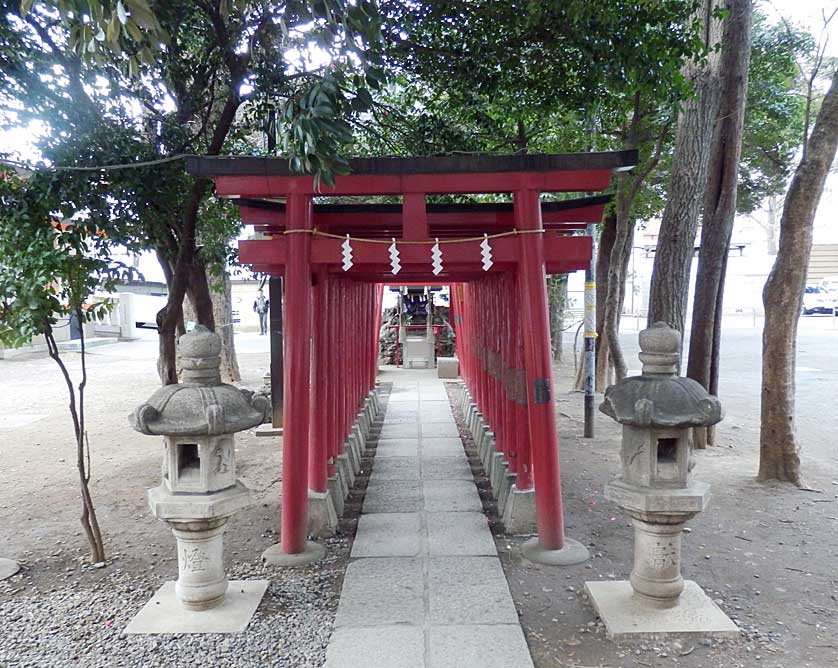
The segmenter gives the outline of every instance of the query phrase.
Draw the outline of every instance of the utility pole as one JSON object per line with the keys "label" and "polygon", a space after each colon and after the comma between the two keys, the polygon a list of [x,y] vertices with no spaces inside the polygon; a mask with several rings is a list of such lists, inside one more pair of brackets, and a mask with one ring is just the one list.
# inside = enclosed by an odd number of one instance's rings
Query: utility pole
{"label": "utility pole", "polygon": [[595,344],[597,336],[596,327],[596,287],[595,264],[597,255],[596,246],[596,224],[587,224],[587,233],[592,239],[592,251],[591,260],[586,270],[584,300],[584,358],[585,362],[584,397],[584,438],[594,438],[595,392],[595,382],[596,360]]}

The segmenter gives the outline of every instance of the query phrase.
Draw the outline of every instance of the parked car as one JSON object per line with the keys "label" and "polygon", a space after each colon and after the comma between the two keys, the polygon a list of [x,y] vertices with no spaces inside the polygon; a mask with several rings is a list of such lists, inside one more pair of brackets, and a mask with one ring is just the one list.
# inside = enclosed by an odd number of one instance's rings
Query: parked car
{"label": "parked car", "polygon": [[833,309],[836,305],[836,298],[825,289],[817,286],[806,286],[803,300],[802,315],[808,315],[818,313],[832,313]]}
{"label": "parked car", "polygon": [[833,276],[824,278],[818,286],[823,289],[834,299],[838,300],[838,277]]}
{"label": "parked car", "polygon": [[157,314],[167,303],[167,296],[163,294],[135,294],[134,300],[135,322],[137,327],[157,328],[157,324],[156,320]]}

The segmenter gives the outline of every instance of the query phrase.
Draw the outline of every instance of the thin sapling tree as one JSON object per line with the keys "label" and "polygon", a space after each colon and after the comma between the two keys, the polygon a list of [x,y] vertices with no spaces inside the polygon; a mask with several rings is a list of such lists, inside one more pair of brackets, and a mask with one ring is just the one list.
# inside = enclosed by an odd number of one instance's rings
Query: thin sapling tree
{"label": "thin sapling tree", "polygon": [[[23,177],[9,170],[0,173],[0,342],[7,346],[18,347],[37,337],[44,337],[49,355],[59,368],[69,395],[68,409],[72,421],[82,505],[81,523],[89,543],[91,563],[105,562],[104,544],[90,490],[91,467],[86,425],[85,393],[88,379],[84,332],[84,323],[103,317],[112,306],[111,302],[98,296],[114,291],[115,283],[129,279],[135,270],[111,257],[113,242],[82,214],[63,210],[53,177]],[[75,373],[62,356],[56,338],[56,329],[61,321],[75,317],[80,326],[80,369]]]}

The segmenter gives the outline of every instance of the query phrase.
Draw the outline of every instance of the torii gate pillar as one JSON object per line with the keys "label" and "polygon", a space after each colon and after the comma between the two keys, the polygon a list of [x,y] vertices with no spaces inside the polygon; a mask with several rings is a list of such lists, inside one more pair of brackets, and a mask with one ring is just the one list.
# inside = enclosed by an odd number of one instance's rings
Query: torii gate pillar
{"label": "torii gate pillar", "polygon": [[[588,551],[581,543],[565,538],[564,533],[558,453],[558,442],[555,409],[553,398],[552,362],[546,284],[543,234],[526,234],[519,236],[522,260],[519,266],[522,294],[523,321],[529,323],[524,329],[524,351],[530,438],[532,453],[538,536],[522,545],[522,554],[532,561],[556,565],[570,565],[588,560]],[[538,190],[523,190],[514,193],[514,215],[516,230],[542,230],[541,209]]]}
{"label": "torii gate pillar", "polygon": [[[325,555],[325,547],[307,540],[308,492],[307,478],[309,446],[312,293],[310,252],[311,235],[304,232],[289,235],[289,254],[285,279],[284,393],[283,400],[284,421],[281,526],[281,542],[268,548],[263,554],[263,559],[273,565],[297,565],[316,560]],[[312,197],[304,194],[289,194],[287,201],[288,230],[311,230],[313,225]]]}

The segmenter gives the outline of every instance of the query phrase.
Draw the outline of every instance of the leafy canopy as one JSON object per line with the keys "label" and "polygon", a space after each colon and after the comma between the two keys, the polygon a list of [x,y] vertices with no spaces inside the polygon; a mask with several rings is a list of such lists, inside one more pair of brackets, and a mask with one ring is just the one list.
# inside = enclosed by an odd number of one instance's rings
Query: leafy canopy
{"label": "leafy canopy", "polygon": [[54,197],[43,196],[51,190],[41,184],[6,170],[0,177],[0,318],[0,342],[13,347],[25,344],[34,336],[50,332],[60,318],[74,313],[83,321],[102,317],[112,305],[106,300],[91,300],[96,293],[113,291],[116,282],[130,278],[134,270],[113,258],[111,241],[82,217],[62,220],[58,212],[67,204]]}
{"label": "leafy canopy", "polygon": [[769,24],[765,16],[755,11],[754,18],[748,92],[746,108],[737,202],[737,208],[740,213],[748,213],[760,207],[764,198],[784,192],[794,167],[795,155],[803,140],[806,106],[805,87],[801,79],[796,62],[806,60],[814,50],[814,40],[810,34],[779,24]]}

